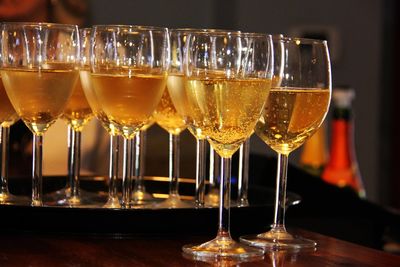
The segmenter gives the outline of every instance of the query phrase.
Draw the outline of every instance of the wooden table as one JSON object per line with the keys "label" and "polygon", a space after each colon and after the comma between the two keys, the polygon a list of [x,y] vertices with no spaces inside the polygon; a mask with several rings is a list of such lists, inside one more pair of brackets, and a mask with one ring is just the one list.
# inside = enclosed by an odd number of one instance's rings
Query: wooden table
{"label": "wooden table", "polygon": [[400,266],[400,256],[393,255],[314,233],[297,230],[299,234],[318,241],[318,247],[316,251],[305,251],[297,253],[289,252],[270,252],[265,255],[264,259],[242,263],[221,261],[210,263],[192,261],[183,257],[181,250],[182,245],[194,242],[202,242],[212,237],[174,236],[138,236],[121,238],[102,236],[86,236],[27,234],[0,234],[0,266],[11,266],[15,267],[24,266],[40,267],[53,266],[105,266],[109,267],[118,266],[242,266],[305,266],[309,267],[318,266],[354,266],[358,267],[365,266],[380,266],[385,267]]}

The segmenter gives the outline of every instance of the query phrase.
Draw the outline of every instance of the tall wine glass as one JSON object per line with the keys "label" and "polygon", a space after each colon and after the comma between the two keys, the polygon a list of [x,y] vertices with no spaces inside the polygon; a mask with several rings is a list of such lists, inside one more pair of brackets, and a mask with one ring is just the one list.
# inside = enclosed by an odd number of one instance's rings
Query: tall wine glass
{"label": "tall wine glass", "polygon": [[275,41],[275,53],[283,60],[276,60],[275,64],[281,64],[282,69],[281,74],[274,77],[274,82],[262,116],[255,127],[256,134],[269,146],[278,153],[278,164],[274,221],[271,228],[268,232],[252,236],[241,237],[240,241],[256,246],[280,249],[285,248],[295,249],[315,247],[315,242],[298,236],[294,236],[287,232],[285,226],[286,192],[288,161],[289,153],[301,146],[319,127],[325,118],[329,106],[331,93],[331,74],[329,54],[326,41],[295,38],[282,38]]}
{"label": "tall wine glass", "polygon": [[191,32],[195,32],[199,31],[204,32],[226,32],[225,30],[215,29],[205,29],[183,28],[181,29],[174,29],[170,30],[171,56],[171,65],[167,85],[167,89],[170,95],[172,101],[177,111],[183,118],[189,131],[196,138],[196,175],[195,202],[195,206],[199,208],[205,206],[205,188],[207,149],[206,137],[201,130],[195,128],[191,122],[193,120],[193,116],[191,116],[191,108],[188,102],[188,97],[184,89],[184,81],[183,58],[185,46],[188,36]]}
{"label": "tall wine glass", "polygon": [[[80,78],[75,87],[62,116],[63,119],[67,122],[68,128],[68,177],[69,185],[67,189],[70,194],[66,194],[66,198],[59,201],[57,203],[62,205],[73,206],[86,205],[95,203],[93,198],[81,196],[81,191],[79,187],[81,150],[81,140],[82,130],[91,119],[93,115],[92,111],[84,93]],[[83,40],[86,30],[82,29],[80,31],[80,40]]]}
{"label": "tall wine glass", "polygon": [[100,123],[110,136],[109,169],[109,192],[107,201],[104,206],[106,208],[119,208],[121,207],[118,195],[118,186],[117,179],[118,181],[119,152],[121,131],[116,125],[111,122],[101,108],[98,98],[95,93],[91,82],[90,65],[90,46],[91,28],[85,28],[80,30],[81,52],[81,58],[80,79],[84,93],[93,113]]}
{"label": "tall wine glass", "polygon": [[1,74],[6,91],[14,108],[19,116],[33,133],[33,145],[32,190],[32,206],[42,206],[42,151],[43,135],[62,113],[71,95],[79,75],[77,68],[79,60],[79,36],[77,26],[71,25],[40,23],[4,23],[2,27],[2,65]]}
{"label": "tall wine glass", "polygon": [[183,252],[200,257],[215,257],[244,258],[258,256],[263,254],[263,250],[248,247],[233,240],[230,235],[230,189],[231,157],[240,146],[251,134],[257,121],[260,117],[271,86],[273,53],[272,52],[272,39],[270,35],[258,34],[249,34],[234,32],[192,32],[188,37],[184,60],[184,69],[186,78],[185,87],[191,109],[192,123],[194,127],[205,134],[210,144],[222,158],[221,171],[220,196],[218,233],[215,239],[200,245],[187,245],[183,247]]}
{"label": "tall wine glass", "polygon": [[184,89],[183,78],[182,59],[183,47],[185,40],[184,38],[186,30],[179,31],[175,30],[170,30],[169,37],[170,35],[171,53],[171,64],[167,82],[167,87],[157,108],[154,114],[155,119],[158,124],[169,133],[169,180],[170,178],[169,194],[168,198],[157,206],[165,207],[178,208],[191,207],[192,205],[181,200],[178,193],[179,181],[178,183],[180,164],[180,156],[179,149],[180,141],[179,134],[187,128],[185,120],[187,113],[187,103],[183,93]]}
{"label": "tall wine glass", "polygon": [[0,76],[0,165],[1,176],[0,193],[0,204],[24,204],[28,202],[21,197],[15,196],[9,192],[8,183],[8,175],[9,143],[10,127],[19,119],[17,114],[14,109],[7,95]]}
{"label": "tall wine glass", "polygon": [[95,93],[98,98],[100,106],[110,121],[121,129],[124,140],[122,207],[130,208],[132,193],[132,170],[133,162],[132,151],[133,139],[138,132],[147,122],[157,106],[165,89],[169,62],[169,47],[168,30],[164,28],[137,26],[109,25],[98,25],[93,27],[91,51],[91,80]]}
{"label": "tall wine glass", "polygon": [[178,192],[180,164],[180,134],[186,127],[185,121],[175,108],[172,102],[169,91],[172,90],[180,90],[177,88],[169,88],[172,86],[183,85],[172,81],[171,83],[171,79],[176,79],[175,75],[169,75],[167,81],[167,87],[154,113],[154,117],[158,125],[159,125],[169,133],[169,195],[167,199],[157,205],[157,207],[170,208],[184,208],[194,206],[181,200]]}

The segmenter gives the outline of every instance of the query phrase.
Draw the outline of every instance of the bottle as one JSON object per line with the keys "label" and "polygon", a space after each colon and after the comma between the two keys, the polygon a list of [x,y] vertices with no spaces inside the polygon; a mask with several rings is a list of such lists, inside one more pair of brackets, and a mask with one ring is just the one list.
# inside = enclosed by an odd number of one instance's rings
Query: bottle
{"label": "bottle", "polygon": [[328,156],[326,144],[326,128],[324,122],[320,127],[306,142],[302,147],[302,150],[299,163],[302,168],[309,173],[316,176],[321,176],[323,170],[327,161]]}
{"label": "bottle", "polygon": [[337,88],[333,90],[332,100],[333,108],[333,116],[331,128],[331,139],[329,159],[322,174],[322,179],[327,182],[336,185],[340,187],[344,187],[348,186],[357,192],[360,197],[365,197],[365,191],[359,171],[355,153],[354,142],[353,122],[352,102],[355,96],[355,91],[351,88]]}

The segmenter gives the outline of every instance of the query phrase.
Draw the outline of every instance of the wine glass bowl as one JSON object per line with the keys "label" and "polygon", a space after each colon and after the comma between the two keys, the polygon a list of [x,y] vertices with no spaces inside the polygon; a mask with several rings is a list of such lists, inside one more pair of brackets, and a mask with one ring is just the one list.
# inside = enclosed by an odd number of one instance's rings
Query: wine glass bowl
{"label": "wine glass bowl", "polygon": [[311,248],[317,246],[314,241],[292,235],[286,231],[285,224],[287,171],[289,153],[303,144],[321,125],[328,111],[331,93],[331,76],[329,54],[326,41],[297,38],[289,38],[281,37],[275,39],[275,61],[276,75],[273,80],[273,85],[262,115],[255,128],[256,134],[270,147],[278,153],[278,165],[275,210],[274,220],[270,231],[256,235],[240,237],[240,240],[244,243],[264,248],[289,249]]}

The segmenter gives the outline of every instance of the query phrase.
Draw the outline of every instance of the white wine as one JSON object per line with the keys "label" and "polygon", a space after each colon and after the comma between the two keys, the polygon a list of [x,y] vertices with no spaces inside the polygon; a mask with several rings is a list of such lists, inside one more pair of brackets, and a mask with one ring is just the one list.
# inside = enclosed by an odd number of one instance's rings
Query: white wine
{"label": "white wine", "polygon": [[7,95],[2,81],[0,76],[0,123],[1,127],[9,127],[13,124],[18,120],[18,116]]}
{"label": "white wine", "polygon": [[65,109],[63,113],[62,118],[66,120],[68,124],[72,126],[75,131],[82,131],[83,127],[89,122],[93,114],[88,102],[83,91],[82,84],[79,78],[71,96]]}
{"label": "white wine", "polygon": [[80,70],[80,78],[82,86],[83,91],[85,95],[91,109],[93,113],[103,126],[109,134],[115,136],[121,134],[121,130],[114,124],[109,120],[107,116],[101,108],[100,104],[96,95],[93,88],[91,80],[91,75],[90,71],[86,70]]}
{"label": "white wine", "polygon": [[169,74],[167,81],[167,89],[174,106],[178,112],[185,122],[188,130],[198,139],[205,139],[206,137],[198,127],[197,130],[194,126],[193,119],[191,115],[191,108],[189,102],[187,93],[185,89],[185,79],[183,75],[179,74]]}
{"label": "white wine", "polygon": [[[168,80],[172,78],[168,77],[167,82],[167,88],[165,89],[161,99],[154,113],[154,117],[157,123],[158,124],[169,133],[172,134],[177,135],[186,128],[185,122],[182,116],[178,112],[173,103],[171,99],[168,86],[171,85],[173,86],[178,85],[184,85],[180,84],[168,82]],[[177,90],[175,88],[171,90]]]}
{"label": "white wine", "polygon": [[330,90],[321,88],[273,88],[270,93],[263,115],[256,125],[255,131],[257,135],[275,151],[282,154],[288,154],[292,151],[300,146],[317,130],[324,119],[328,109],[330,100]]}
{"label": "white wine", "polygon": [[62,113],[71,95],[78,77],[78,71],[67,69],[58,68],[56,69],[43,69],[39,71],[38,69],[2,69],[1,74],[5,88],[10,100],[19,116],[33,133],[37,135],[42,135],[48,128]]}
{"label": "white wine", "polygon": [[92,74],[91,79],[95,93],[101,105],[102,109],[110,120],[122,129],[122,134],[127,138],[133,138],[137,131],[144,126],[156,108],[165,88],[167,75],[161,75],[134,73],[130,75],[122,74]]}
{"label": "white wine", "polygon": [[209,138],[209,142],[221,157],[231,157],[235,151],[239,148],[242,142],[251,135],[257,121],[260,117],[271,87],[271,79],[255,79],[197,78],[195,79],[187,78],[186,83],[186,89],[191,109],[191,117],[194,128]]}

